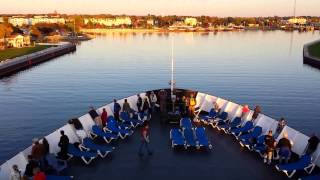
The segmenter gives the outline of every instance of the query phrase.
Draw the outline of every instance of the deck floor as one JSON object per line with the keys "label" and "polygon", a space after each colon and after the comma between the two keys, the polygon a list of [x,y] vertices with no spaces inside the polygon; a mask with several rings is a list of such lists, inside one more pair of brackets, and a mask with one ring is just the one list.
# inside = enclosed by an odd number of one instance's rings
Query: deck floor
{"label": "deck floor", "polygon": [[139,157],[137,152],[139,147],[140,136],[139,127],[132,136],[124,140],[119,140],[113,144],[117,147],[109,156],[104,159],[100,158],[95,159],[90,165],[86,165],[79,160],[73,160],[68,163],[70,167],[66,173],[74,176],[76,180],[101,179],[158,179],[193,179],[197,178],[206,179],[257,179],[261,180],[266,179],[270,180],[283,179],[287,179],[285,175],[277,171],[273,166],[269,166],[263,163],[259,155],[251,152],[246,149],[241,147],[237,141],[231,136],[219,132],[211,127],[207,127],[207,133],[213,145],[213,149],[208,152],[202,152],[174,151],[171,147],[169,139],[169,131],[175,125],[165,125],[160,123],[160,119],[158,115],[154,115],[150,123],[151,133],[151,147],[155,153],[151,156],[146,155],[142,158]]}

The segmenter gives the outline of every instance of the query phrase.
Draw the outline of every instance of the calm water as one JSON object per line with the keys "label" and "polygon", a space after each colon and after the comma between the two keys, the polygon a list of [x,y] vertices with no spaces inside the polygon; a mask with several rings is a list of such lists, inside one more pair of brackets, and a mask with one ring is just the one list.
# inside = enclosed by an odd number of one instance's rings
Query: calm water
{"label": "calm water", "polygon": [[41,137],[48,134],[63,125],[69,119],[86,113],[89,106],[99,107],[109,102],[114,98],[120,98],[128,96],[147,90],[168,87],[170,63],[170,52],[171,36],[175,35],[176,78],[178,87],[197,90],[232,100],[241,104],[248,103],[251,107],[257,104],[261,105],[264,113],[275,118],[284,117],[288,119],[289,125],[308,134],[319,130],[320,124],[320,90],[320,71],[302,64],[302,47],[304,43],[320,38],[319,32],[309,33],[293,33],[274,31],[272,32],[227,32],[215,34],[192,33],[166,34],[109,34],[81,44],[75,53],[64,56],[4,79],[0,79],[0,164],[28,146],[33,137]]}

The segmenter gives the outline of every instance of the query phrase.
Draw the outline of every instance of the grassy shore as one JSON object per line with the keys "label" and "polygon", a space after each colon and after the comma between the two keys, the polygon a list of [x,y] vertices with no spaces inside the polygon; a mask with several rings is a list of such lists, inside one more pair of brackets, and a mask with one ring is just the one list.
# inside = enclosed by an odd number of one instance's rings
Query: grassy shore
{"label": "grassy shore", "polygon": [[17,48],[11,48],[3,50],[0,50],[0,62],[7,59],[11,59],[17,57],[29,54],[46,49],[46,48],[53,47],[49,45],[37,45],[33,47]]}
{"label": "grassy shore", "polygon": [[310,46],[309,46],[308,50],[310,55],[315,57],[320,58],[320,42],[314,44]]}

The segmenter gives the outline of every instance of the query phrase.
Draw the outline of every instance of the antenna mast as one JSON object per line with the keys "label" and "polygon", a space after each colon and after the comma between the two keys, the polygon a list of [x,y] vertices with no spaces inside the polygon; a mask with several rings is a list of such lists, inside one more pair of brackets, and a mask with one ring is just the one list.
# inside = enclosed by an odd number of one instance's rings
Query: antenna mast
{"label": "antenna mast", "polygon": [[173,113],[175,108],[174,105],[176,100],[176,96],[174,94],[174,88],[175,84],[174,77],[174,59],[173,55],[174,49],[173,50],[174,46],[174,36],[172,37],[171,50],[171,79],[170,83],[171,87],[171,93],[172,107],[172,111]]}

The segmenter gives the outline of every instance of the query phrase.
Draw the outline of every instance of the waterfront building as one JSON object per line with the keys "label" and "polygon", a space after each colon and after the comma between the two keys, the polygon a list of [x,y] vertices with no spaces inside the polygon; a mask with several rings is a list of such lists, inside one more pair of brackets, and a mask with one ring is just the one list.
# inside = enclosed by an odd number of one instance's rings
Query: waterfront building
{"label": "waterfront building", "polygon": [[7,47],[18,48],[29,46],[30,46],[31,42],[30,44],[30,36],[24,36],[19,34],[17,35],[13,35],[6,38],[5,39],[5,43]]}
{"label": "waterfront building", "polygon": [[5,47],[5,42],[4,38],[0,38],[0,50],[3,50]]}
{"label": "waterfront building", "polygon": [[11,16],[13,17],[9,17],[8,22],[14,26],[15,26],[34,25],[40,23],[57,24],[65,24],[66,20],[63,18],[55,16],[56,17],[40,16],[35,16],[31,18],[29,18],[22,16]]}
{"label": "waterfront building", "polygon": [[147,21],[147,25],[154,26],[155,22],[154,24],[154,19],[148,19]]}
{"label": "waterfront building", "polygon": [[4,18],[2,17],[0,17],[0,23],[3,23],[4,22]]}
{"label": "waterfront building", "polygon": [[84,20],[84,24],[88,24],[89,23],[102,25],[109,26],[113,26],[126,25],[130,25],[132,24],[131,19],[130,17],[118,17],[114,18],[85,18]]}
{"label": "waterfront building", "polygon": [[14,26],[17,26],[30,25],[30,19],[23,16],[13,16],[8,18],[8,22]]}
{"label": "waterfront building", "polygon": [[308,19],[302,18],[292,18],[288,20],[288,23],[291,24],[306,24],[307,20]]}
{"label": "waterfront building", "polygon": [[187,17],[186,19],[185,17],[184,23],[189,26],[193,26],[193,27],[197,25],[198,23],[197,19],[192,17]]}
{"label": "waterfront building", "polygon": [[41,23],[56,24],[65,24],[66,22],[66,20],[65,19],[58,16],[49,17],[47,16],[34,16],[30,21],[32,25],[38,24]]}

